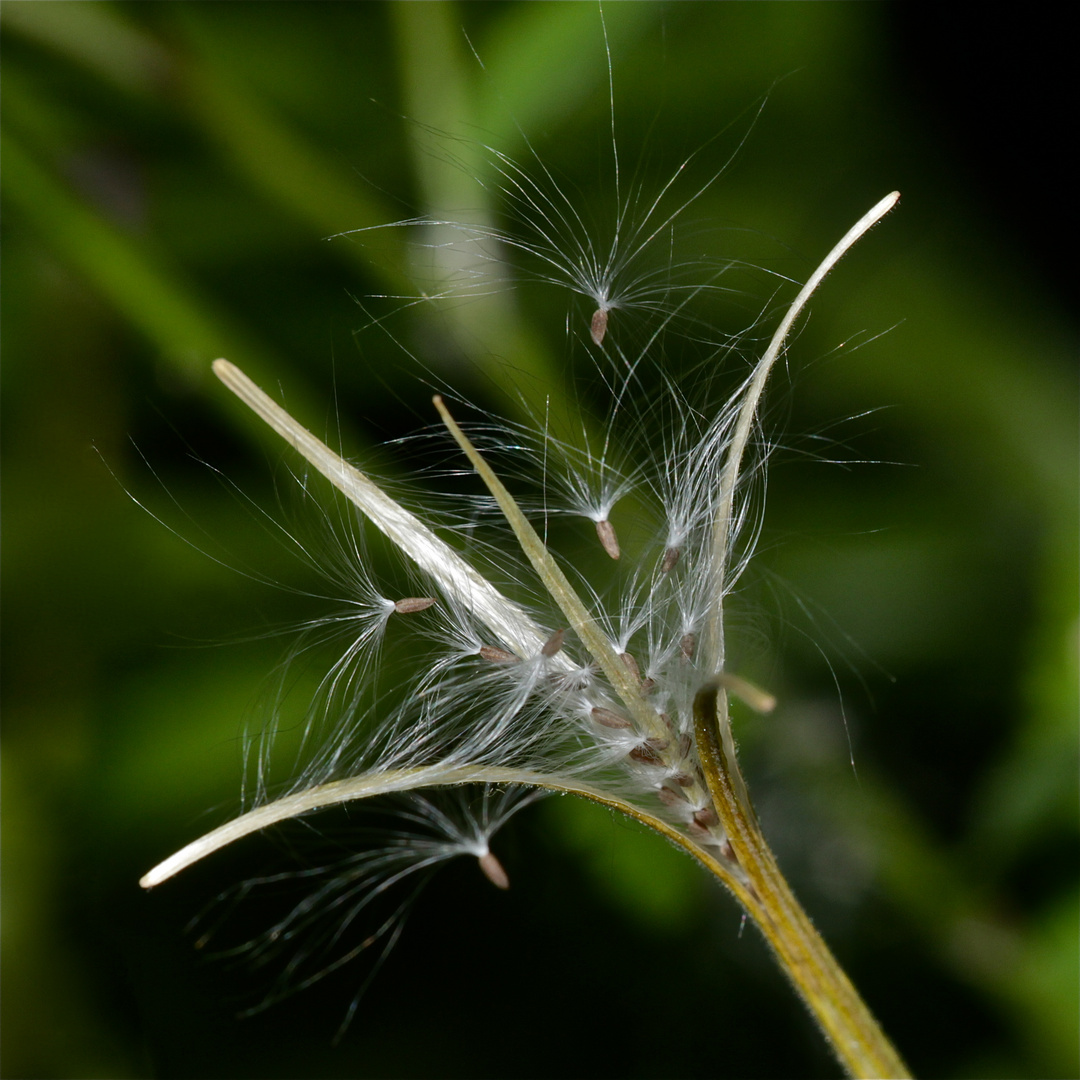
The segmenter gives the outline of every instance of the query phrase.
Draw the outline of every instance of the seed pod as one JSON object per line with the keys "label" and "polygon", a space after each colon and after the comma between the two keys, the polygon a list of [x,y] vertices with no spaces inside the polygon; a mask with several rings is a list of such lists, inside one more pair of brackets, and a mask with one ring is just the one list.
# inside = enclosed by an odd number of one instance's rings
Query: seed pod
{"label": "seed pod", "polygon": [[504,868],[493,853],[488,851],[478,857],[478,864],[484,874],[497,888],[505,890],[509,888],[509,878]]}
{"label": "seed pod", "polygon": [[596,522],[596,529],[598,537],[606,553],[614,560],[619,560],[621,552],[614,528],[607,519]]}
{"label": "seed pod", "polygon": [[590,324],[590,335],[594,343],[598,346],[602,344],[606,333],[608,322],[608,309],[603,308],[599,308],[593,313]]}
{"label": "seed pod", "polygon": [[594,721],[603,726],[614,729],[629,729],[633,726],[626,718],[611,710],[601,707],[594,707],[591,711],[591,716]]}
{"label": "seed pod", "polygon": [[436,603],[435,598],[426,598],[412,597],[398,600],[394,604],[394,608],[397,613],[406,614],[418,612],[428,608]]}

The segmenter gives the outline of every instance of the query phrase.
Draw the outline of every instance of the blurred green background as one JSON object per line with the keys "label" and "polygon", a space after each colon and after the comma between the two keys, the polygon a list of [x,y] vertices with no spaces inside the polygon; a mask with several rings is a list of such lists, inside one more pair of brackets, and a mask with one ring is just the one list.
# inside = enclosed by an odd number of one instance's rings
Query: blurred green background
{"label": "blurred green background", "polygon": [[[554,287],[399,312],[385,333],[368,325],[401,305],[363,296],[416,293],[419,271],[402,229],[327,241],[327,236],[423,214],[482,213],[503,224],[487,144],[537,170],[530,146],[573,198],[611,208],[607,72],[598,6],[590,3],[37,3],[3,3],[3,1075],[8,1077],[467,1076],[831,1076],[828,1052],[736,907],[685,859],[595,808],[553,799],[521,815],[498,843],[515,887],[499,895],[468,865],[434,879],[339,1045],[331,1040],[360,977],[347,970],[251,1019],[237,1020],[269,976],[202,957],[184,925],[243,874],[288,867],[290,857],[259,837],[146,895],[135,882],[157,860],[236,810],[241,772],[240,737],[285,646],[257,630],[317,614],[311,601],[216,564],[135,505],[124,489],[194,544],[265,577],[304,588],[308,578],[217,473],[272,512],[289,458],[210,377],[209,360],[228,355],[313,427],[391,475],[398,466],[376,444],[431,423],[427,377],[505,414],[498,367],[509,357],[524,385],[571,397],[590,305]],[[792,452],[777,454],[759,571],[747,588],[743,654],[782,699],[776,715],[739,729],[751,790],[796,890],[916,1073],[925,1076],[1077,1076],[1077,397],[1068,246],[1054,226],[1065,200],[1055,165],[1054,31],[988,21],[976,28],[904,4],[605,4],[623,170],[654,189],[695,149],[681,191],[695,192],[750,134],[730,167],[685,214],[699,255],[745,259],[800,282],[847,227],[883,194],[899,187],[903,203],[827,281],[774,389],[774,426]],[[703,318],[736,330],[768,304],[778,281],[762,273],[739,279],[746,296]],[[828,467],[806,453],[898,464]],[[235,916],[258,931],[267,921],[257,899]]]}

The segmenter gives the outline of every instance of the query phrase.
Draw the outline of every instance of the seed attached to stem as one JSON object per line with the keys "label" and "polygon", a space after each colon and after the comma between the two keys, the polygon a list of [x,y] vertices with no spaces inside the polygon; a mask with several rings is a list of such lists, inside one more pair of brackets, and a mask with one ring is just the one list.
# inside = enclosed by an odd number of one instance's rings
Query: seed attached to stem
{"label": "seed attached to stem", "polygon": [[691,820],[686,827],[688,833],[696,839],[698,843],[718,846],[723,843],[707,828],[695,820]]}
{"label": "seed attached to stem", "polygon": [[641,764],[650,765],[658,765],[662,764],[662,760],[657,752],[644,744],[635,747],[629,751],[628,756],[633,760]]}
{"label": "seed attached to stem", "polygon": [[597,723],[603,726],[614,729],[628,729],[632,727],[631,723],[624,717],[613,711],[602,707],[594,707],[591,711],[591,717]]}
{"label": "seed attached to stem", "polygon": [[628,756],[633,760],[639,763],[649,765],[662,765],[663,761],[660,752],[668,747],[668,740],[653,738],[649,738],[628,752]]}
{"label": "seed attached to stem", "polygon": [[679,791],[666,787],[661,787],[657,792],[657,796],[662,803],[670,808],[678,806],[685,806],[687,800],[685,794]]}

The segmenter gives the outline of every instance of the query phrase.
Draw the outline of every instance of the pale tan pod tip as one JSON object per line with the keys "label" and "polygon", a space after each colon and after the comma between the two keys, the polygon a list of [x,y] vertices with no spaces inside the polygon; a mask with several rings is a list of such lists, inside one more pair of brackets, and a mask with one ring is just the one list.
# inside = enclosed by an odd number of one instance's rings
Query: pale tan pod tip
{"label": "pale tan pod tip", "polygon": [[772,712],[777,703],[776,696],[741,677],[724,672],[717,676],[717,682],[728,691],[736,696],[756,712],[763,713]]}

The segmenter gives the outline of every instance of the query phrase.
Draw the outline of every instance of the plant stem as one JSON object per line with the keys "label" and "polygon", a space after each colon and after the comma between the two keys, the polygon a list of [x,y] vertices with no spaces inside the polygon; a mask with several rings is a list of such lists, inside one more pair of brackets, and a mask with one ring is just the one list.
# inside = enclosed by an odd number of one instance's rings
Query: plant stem
{"label": "plant stem", "polygon": [[784,878],[758,824],[733,753],[725,748],[721,733],[729,730],[727,695],[719,680],[713,679],[697,693],[694,704],[695,730],[700,759],[712,797],[735,857],[744,872],[748,886],[741,899],[775,953],[778,960],[850,1076],[861,1078],[903,1078],[911,1074],[802,908]]}

